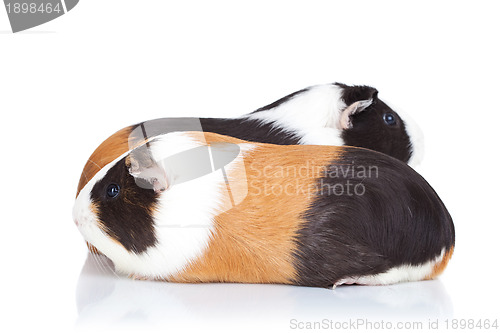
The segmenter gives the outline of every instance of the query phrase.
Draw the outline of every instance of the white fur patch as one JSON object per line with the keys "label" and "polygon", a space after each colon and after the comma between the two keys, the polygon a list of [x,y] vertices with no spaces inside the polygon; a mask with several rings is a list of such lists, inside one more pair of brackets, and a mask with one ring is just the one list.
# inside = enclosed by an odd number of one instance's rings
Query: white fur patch
{"label": "white fur patch", "polygon": [[[97,218],[91,211],[90,191],[96,182],[103,177],[110,168],[126,155],[126,153],[99,171],[96,175],[81,191],[74,206],[73,215],[84,238],[95,246],[115,263],[116,270],[126,274],[138,276],[142,278],[165,278],[182,270],[187,265],[201,256],[207,247],[214,227],[213,223],[214,217],[222,211],[227,200],[226,181],[222,169],[220,169],[195,179],[177,184],[162,192],[159,199],[159,208],[153,217],[157,244],[139,255],[128,251],[117,242],[109,238],[98,226]],[[203,145],[192,138],[186,133],[175,132],[156,137],[150,146],[153,158],[158,161],[181,152]],[[236,166],[242,164],[244,153],[254,147],[250,144],[242,144],[237,158],[227,165],[224,169],[226,173]],[[170,173],[169,177],[177,177]]]}
{"label": "white fur patch", "polygon": [[286,131],[297,134],[301,137],[300,144],[326,145],[344,145],[343,140],[341,138],[341,131],[338,127],[341,112],[346,106],[341,98],[342,94],[342,88],[333,84],[312,86],[305,91],[294,96],[289,100],[272,109],[258,112],[244,116],[244,118],[255,120],[259,120],[265,123],[270,123]]}
{"label": "white fur patch", "polygon": [[444,248],[440,255],[435,258],[423,264],[415,266],[409,265],[403,265],[398,267],[394,267],[383,273],[372,275],[356,277],[357,276],[345,278],[337,282],[334,287],[344,284],[376,285],[385,285],[405,282],[420,281],[431,274],[435,265],[443,260],[445,252]]}
{"label": "white fur patch", "polygon": [[398,112],[405,125],[406,131],[410,139],[411,145],[411,155],[407,165],[414,167],[420,164],[423,158],[425,149],[424,135],[421,129],[413,119],[406,113],[403,117],[399,111]]}

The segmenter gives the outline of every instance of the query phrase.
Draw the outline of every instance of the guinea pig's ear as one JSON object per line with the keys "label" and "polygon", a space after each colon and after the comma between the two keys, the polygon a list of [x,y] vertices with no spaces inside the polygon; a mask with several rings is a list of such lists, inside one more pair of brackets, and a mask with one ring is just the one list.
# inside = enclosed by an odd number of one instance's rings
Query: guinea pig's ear
{"label": "guinea pig's ear", "polygon": [[348,129],[352,128],[352,124],[351,117],[354,115],[363,111],[369,106],[370,106],[374,100],[370,99],[368,100],[363,100],[355,102],[348,106],[342,111],[340,119],[340,127],[343,129]]}
{"label": "guinea pig's ear", "polygon": [[163,167],[152,158],[152,157],[146,144],[133,150],[126,159],[126,163],[129,172],[135,179],[137,185],[142,188],[148,189],[152,189],[157,193],[165,191],[168,187],[168,180],[166,172]]}
{"label": "guinea pig's ear", "polygon": [[377,99],[378,92],[375,88],[368,86],[350,86],[340,83],[336,84],[342,88],[342,99],[347,106],[341,113],[339,126],[343,129],[347,129],[352,128],[352,124],[351,119],[352,116],[365,110]]}

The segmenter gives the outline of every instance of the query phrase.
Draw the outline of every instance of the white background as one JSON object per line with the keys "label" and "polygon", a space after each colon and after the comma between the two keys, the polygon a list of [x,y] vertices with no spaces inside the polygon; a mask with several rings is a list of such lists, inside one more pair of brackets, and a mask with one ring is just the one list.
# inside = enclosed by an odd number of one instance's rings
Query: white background
{"label": "white background", "polygon": [[[290,320],[308,321],[367,318],[382,320],[416,320],[428,325],[428,319],[460,318],[499,318],[498,248],[499,220],[498,170],[500,65],[498,5],[493,1],[250,1],[244,4],[233,1],[164,1],[82,0],[71,12],[53,21],[23,33],[12,34],[5,11],[0,7],[0,25],[1,197],[1,325],[17,331],[49,329],[53,331],[135,327],[165,330],[170,326],[195,327],[220,331],[230,326],[249,331],[257,327],[285,330],[291,328]],[[456,230],[456,253],[440,280],[385,287],[341,287],[335,291],[285,286],[218,285],[181,285],[135,281],[118,278],[90,258],[84,268],[87,250],[70,216],[80,171],[94,148],[105,138],[122,127],[148,119],[172,116],[237,116],[253,110],[287,94],[310,85],[335,81],[376,86],[387,103],[412,115],[426,135],[426,155],[418,170],[439,193],[454,219]]]}

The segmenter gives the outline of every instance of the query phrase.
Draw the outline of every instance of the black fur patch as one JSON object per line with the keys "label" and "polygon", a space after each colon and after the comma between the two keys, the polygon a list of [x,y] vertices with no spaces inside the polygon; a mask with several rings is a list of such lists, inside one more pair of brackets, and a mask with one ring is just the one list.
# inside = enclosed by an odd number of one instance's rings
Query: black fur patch
{"label": "black fur patch", "polygon": [[254,142],[266,143],[282,145],[294,145],[298,144],[301,137],[295,134],[283,130],[278,127],[272,126],[272,123],[265,123],[259,120],[247,119],[224,119],[204,118],[200,120],[202,125],[203,131],[210,132],[230,136],[244,140]]}
{"label": "black fur patch", "polygon": [[378,95],[378,89],[368,86],[361,85],[349,86],[342,83],[333,83],[342,88],[342,100],[348,105],[350,105],[357,101],[363,100],[376,99]]}
{"label": "black fur patch", "polygon": [[[411,156],[412,149],[410,139],[406,131],[405,125],[399,115],[382,101],[378,97],[378,92],[375,88],[367,86],[349,86],[339,83],[335,83],[339,86],[343,88],[343,93],[342,98],[348,106],[356,101],[372,99],[373,103],[365,110],[351,117],[352,124],[352,128],[342,131],[342,138],[346,145],[367,148],[381,152],[408,163]],[[396,119],[396,125],[388,125],[384,122],[383,117],[387,113],[392,113]]]}
{"label": "black fur patch", "polygon": [[[105,228],[105,232],[112,238],[116,240],[120,243],[129,251],[139,254],[145,251],[150,247],[154,246],[157,242],[154,231],[152,214],[157,205],[157,194],[151,189],[145,189],[136,185],[134,177],[129,174],[125,159],[122,159],[113,166],[102,179],[95,184],[90,194],[92,202],[97,206],[99,220]],[[115,198],[107,198],[107,189],[110,184],[116,184],[120,186],[120,194]]]}
{"label": "black fur patch", "polygon": [[[361,276],[382,273],[393,267],[405,264],[415,265],[424,263],[440,254],[443,248],[449,250],[454,244],[455,237],[452,219],[441,200],[429,184],[411,168],[400,161],[385,155],[367,150],[347,147],[341,159],[333,161],[324,177],[318,180],[318,192],[308,211],[304,215],[306,222],[297,237],[298,250],[296,254],[299,279],[297,283],[302,285],[324,287],[331,286],[341,279],[352,276]],[[371,167],[372,173],[361,173]],[[357,184],[358,194],[354,191]],[[347,194],[349,187],[352,195]],[[345,191],[341,195],[341,187]]]}
{"label": "black fur patch", "polygon": [[[285,131],[271,124],[256,120],[233,118],[163,118],[149,121],[135,125],[134,130],[139,136],[142,134],[149,138],[172,132],[193,131],[199,131],[210,132],[230,136],[248,141],[284,145],[293,145],[298,144],[300,137],[293,133]],[[141,128],[145,128],[144,133]]]}

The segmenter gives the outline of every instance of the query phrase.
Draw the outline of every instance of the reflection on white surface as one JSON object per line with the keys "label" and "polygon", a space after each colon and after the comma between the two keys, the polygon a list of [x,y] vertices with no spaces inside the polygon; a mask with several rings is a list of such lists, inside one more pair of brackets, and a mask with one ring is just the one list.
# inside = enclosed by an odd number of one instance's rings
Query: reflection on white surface
{"label": "reflection on white surface", "polygon": [[115,275],[112,264],[106,257],[89,255],[80,275],[76,295],[78,314],[77,326],[84,327],[97,325],[103,327],[124,325],[130,327],[137,325],[154,327],[204,325],[216,324],[222,322],[245,327],[253,326],[257,320],[268,328],[272,327],[286,329],[290,327],[290,320],[295,319],[303,321],[362,319],[407,320],[411,319],[424,320],[454,316],[452,304],[443,284],[438,280],[376,287],[362,286],[339,286],[336,290],[280,285],[224,284],[182,284],[133,280]]}

